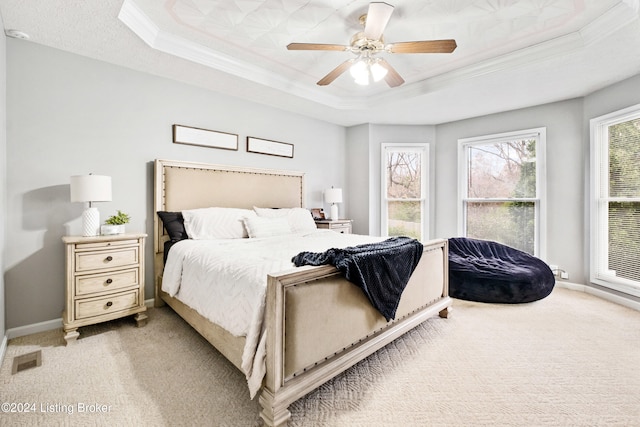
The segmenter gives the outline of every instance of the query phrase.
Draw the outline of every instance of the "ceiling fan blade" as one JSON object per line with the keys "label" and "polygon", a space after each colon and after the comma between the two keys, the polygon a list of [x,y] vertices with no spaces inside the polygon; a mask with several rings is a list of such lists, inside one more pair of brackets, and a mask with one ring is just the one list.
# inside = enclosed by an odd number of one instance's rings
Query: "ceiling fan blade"
{"label": "ceiling fan blade", "polygon": [[331,83],[338,77],[346,71],[353,63],[353,58],[342,63],[332,70],[327,75],[317,82],[317,85],[323,86]]}
{"label": "ceiling fan blade", "polygon": [[384,78],[387,84],[391,87],[396,87],[402,85],[405,81],[399,74],[384,58],[380,58],[378,63],[388,71]]}
{"label": "ceiling fan blade", "polygon": [[387,50],[392,53],[451,53],[456,49],[457,45],[455,40],[451,39],[445,40],[416,41],[406,42],[400,42],[387,45]]}
{"label": "ceiling fan blade", "polygon": [[346,51],[350,49],[350,47],[345,45],[327,44],[303,43],[290,43],[287,47],[288,50],[317,50],[340,51]]}
{"label": "ceiling fan blade", "polygon": [[370,3],[366,19],[364,33],[366,38],[372,40],[379,40],[381,37],[393,12],[394,7],[384,2],[374,2]]}

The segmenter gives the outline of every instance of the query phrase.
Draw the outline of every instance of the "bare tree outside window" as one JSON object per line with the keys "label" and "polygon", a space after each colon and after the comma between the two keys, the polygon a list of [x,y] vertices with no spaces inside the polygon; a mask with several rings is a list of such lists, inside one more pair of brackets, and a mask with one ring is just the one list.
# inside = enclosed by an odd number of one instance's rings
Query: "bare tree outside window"
{"label": "bare tree outside window", "polygon": [[425,198],[424,175],[425,154],[423,149],[416,150],[399,147],[399,148],[385,150],[385,189],[386,225],[386,235],[391,236],[406,236],[418,239],[423,239],[423,227]]}
{"label": "bare tree outside window", "polygon": [[537,178],[537,137],[527,136],[498,141],[475,142],[464,145],[466,176],[465,194],[463,198],[464,218],[464,230],[467,237],[496,241],[535,255],[538,220],[537,216],[539,200]]}

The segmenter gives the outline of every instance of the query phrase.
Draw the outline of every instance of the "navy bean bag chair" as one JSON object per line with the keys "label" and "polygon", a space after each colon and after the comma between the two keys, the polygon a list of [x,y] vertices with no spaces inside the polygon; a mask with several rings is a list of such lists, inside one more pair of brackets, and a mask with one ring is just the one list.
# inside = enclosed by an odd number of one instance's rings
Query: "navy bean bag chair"
{"label": "navy bean bag chair", "polygon": [[491,303],[523,303],[535,301],[550,295],[555,283],[555,277],[547,264],[538,258],[516,249],[496,242],[467,238],[450,238],[448,251],[449,259],[449,295],[454,298],[472,301]]}

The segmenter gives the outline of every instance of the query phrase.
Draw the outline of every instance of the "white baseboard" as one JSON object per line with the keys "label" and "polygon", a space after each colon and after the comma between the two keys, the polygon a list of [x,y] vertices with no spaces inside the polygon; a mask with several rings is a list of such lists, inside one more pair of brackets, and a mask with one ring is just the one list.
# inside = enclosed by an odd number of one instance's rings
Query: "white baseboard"
{"label": "white baseboard", "polygon": [[29,325],[8,329],[6,332],[7,338],[10,339],[33,334],[47,331],[63,327],[62,326],[62,318],[47,321]]}
{"label": "white baseboard", "polygon": [[[33,334],[47,331],[63,327],[62,318],[42,322],[9,329],[6,332],[5,341],[11,339]],[[154,299],[145,300],[145,305],[148,309],[154,307]],[[0,348],[1,351],[4,348]],[[6,348],[6,341],[5,343],[4,342]]]}
{"label": "white baseboard", "polygon": [[584,292],[598,297],[603,299],[635,310],[640,312],[640,302],[618,295],[590,286],[568,282],[562,281],[556,281],[556,286],[576,291]]}

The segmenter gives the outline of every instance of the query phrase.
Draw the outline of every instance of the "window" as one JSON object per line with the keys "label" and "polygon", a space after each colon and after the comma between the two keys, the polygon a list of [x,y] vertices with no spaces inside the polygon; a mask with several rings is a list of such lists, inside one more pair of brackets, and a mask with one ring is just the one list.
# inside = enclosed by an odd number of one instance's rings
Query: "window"
{"label": "window", "polygon": [[406,236],[415,238],[423,241],[428,239],[428,219],[426,198],[428,191],[428,144],[382,144],[382,193],[381,232],[382,236]]}
{"label": "window", "polygon": [[640,104],[627,109],[591,120],[591,175],[592,179],[591,202],[591,281],[633,295],[640,296],[640,166]]}
{"label": "window", "polygon": [[459,140],[460,201],[459,230],[462,236],[496,241],[540,257],[544,255],[543,233],[544,221],[544,180],[546,127],[528,130]]}

